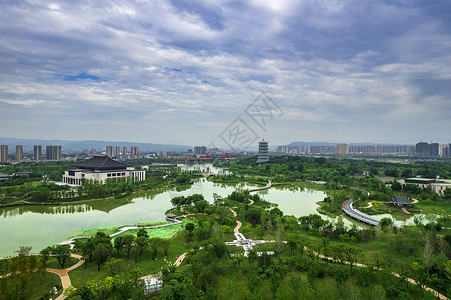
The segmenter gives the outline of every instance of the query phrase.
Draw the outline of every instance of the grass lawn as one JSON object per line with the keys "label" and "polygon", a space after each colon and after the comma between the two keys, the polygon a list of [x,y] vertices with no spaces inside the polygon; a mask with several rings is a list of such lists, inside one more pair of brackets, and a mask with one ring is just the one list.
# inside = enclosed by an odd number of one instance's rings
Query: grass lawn
{"label": "grass lawn", "polygon": [[[56,286],[59,292],[55,295],[52,295],[51,298],[55,298],[61,294],[62,290],[61,281],[58,275],[46,272],[43,276],[41,273],[36,272],[31,274],[31,278],[29,279],[27,284],[22,288],[23,294],[21,299],[40,299],[43,297],[49,296],[49,293],[54,286]],[[17,278],[9,278],[9,285],[12,286]],[[4,299],[4,298],[0,296],[0,299]]]}
{"label": "grass lawn", "polygon": [[428,200],[418,200],[420,201],[414,205],[418,208],[422,210],[422,213],[433,213],[451,216],[451,202],[439,202]]}
{"label": "grass lawn", "polygon": [[55,257],[50,257],[47,262],[47,266],[48,268],[61,269],[68,268],[74,265],[79,261],[77,258],[71,257],[70,258],[65,264],[63,268],[60,265]]}
{"label": "grass lawn", "polygon": [[[118,257],[117,251],[113,251],[113,257],[123,259],[133,268],[138,268],[142,271],[144,275],[156,274],[160,271],[162,266],[166,265],[164,253],[163,249],[161,247],[158,251],[157,260],[152,260],[151,250],[148,246],[142,254],[142,256],[138,257],[138,261],[135,265],[135,250],[133,247],[130,253],[130,258],[128,258],[125,250],[122,251]],[[69,274],[73,286],[77,288],[81,287],[88,281],[94,279],[102,279],[108,276],[108,272],[105,265],[101,265],[101,270],[97,272],[97,263],[93,261],[94,262],[88,262],[86,266],[83,265],[76,269],[69,272]],[[179,234],[170,240],[170,246],[168,254],[167,261],[174,263],[176,259],[183,253],[192,248],[192,244],[187,244],[183,235]]]}
{"label": "grass lawn", "polygon": [[34,274],[27,288],[24,299],[39,299],[43,296],[48,294],[51,289],[56,285],[58,289],[58,293],[56,295],[52,295],[51,298],[55,299],[57,297],[62,293],[61,281],[58,275],[50,273],[46,273],[42,278],[41,275]]}
{"label": "grass lawn", "polygon": [[[167,239],[172,237],[178,232],[184,229],[187,223],[192,223],[196,224],[197,223],[189,219],[182,219],[183,223],[164,227],[151,229],[145,229],[149,236],[149,238],[156,237]],[[129,230],[116,236],[112,239],[112,243],[117,236],[126,235],[130,234],[136,237],[139,230],[140,229]]]}
{"label": "grass lawn", "polygon": [[69,237],[89,236],[93,236],[97,234],[99,232],[103,232],[108,235],[109,235],[115,232],[120,228],[124,226],[115,226],[113,227],[106,227],[90,228],[86,228],[79,231],[74,235]]}

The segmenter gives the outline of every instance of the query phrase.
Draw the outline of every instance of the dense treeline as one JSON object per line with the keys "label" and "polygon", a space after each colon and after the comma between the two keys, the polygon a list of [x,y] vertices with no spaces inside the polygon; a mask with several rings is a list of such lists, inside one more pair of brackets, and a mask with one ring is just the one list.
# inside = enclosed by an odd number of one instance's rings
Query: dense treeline
{"label": "dense treeline", "polygon": [[[422,189],[413,184],[407,184],[401,193],[401,185],[395,181],[392,187],[374,178],[374,175],[383,174],[397,178],[418,176],[432,178],[439,176],[443,178],[451,178],[451,162],[445,161],[440,163],[425,161],[416,161],[406,164],[359,159],[345,159],[320,157],[314,158],[295,156],[276,156],[270,158],[269,162],[261,165],[257,165],[254,158],[246,158],[236,162],[221,162],[216,166],[227,167],[233,173],[213,180],[220,182],[247,181],[259,183],[264,183],[269,179],[276,183],[303,181],[323,181],[327,190],[337,194],[342,190],[347,189],[346,195],[342,197],[338,195],[340,199],[355,197],[366,199],[364,194],[348,189],[355,186],[369,192],[375,200],[387,201],[400,194],[424,200],[427,199],[435,201],[451,200],[451,189],[445,190],[444,195],[440,197],[429,188]],[[367,178],[357,178],[350,176],[356,174],[368,174]]]}
{"label": "dense treeline", "polygon": [[171,169],[165,169],[165,172],[149,173],[145,181],[138,181],[128,178],[120,178],[108,179],[104,184],[91,180],[85,180],[80,187],[70,187],[66,185],[58,185],[52,182],[37,182],[29,183],[13,186],[6,186],[0,189],[0,204],[6,204],[20,200],[24,200],[34,203],[54,203],[95,199],[100,199],[110,197],[114,197],[118,198],[127,196],[138,190],[151,190],[159,188],[165,188],[174,185],[184,185],[192,183],[192,180],[197,177],[196,171],[182,171],[176,167]]}
{"label": "dense treeline", "polygon": [[432,161],[413,161],[406,163],[384,162],[374,160],[358,159],[347,159],[318,157],[314,158],[302,156],[271,156],[269,162],[261,165],[256,165],[256,157],[249,157],[236,162],[232,161],[218,162],[217,166],[229,167],[231,171],[241,174],[276,177],[280,180],[310,180],[333,181],[339,182],[345,177],[350,175],[367,173],[371,176],[384,174],[395,177],[411,177],[420,176],[426,178],[436,178],[437,175],[441,178],[451,178],[451,161],[446,160],[438,162]]}
{"label": "dense treeline", "polygon": [[[257,299],[371,299],[435,299],[432,295],[420,287],[407,283],[404,279],[393,276],[391,272],[397,272],[415,279],[420,283],[432,286],[444,293],[451,293],[447,267],[450,257],[451,235],[435,222],[424,225],[419,224],[417,228],[404,228],[400,230],[393,226],[391,219],[383,219],[379,227],[364,229],[353,226],[347,228],[341,218],[335,221],[325,220],[318,215],[311,215],[298,218],[285,215],[277,208],[264,201],[258,200],[250,206],[243,200],[249,194],[245,191],[241,192],[237,191],[205,209],[198,226],[191,228],[193,240],[187,239],[191,244],[193,249],[180,267],[176,268],[169,264],[163,271],[164,286],[159,299],[227,299],[238,299],[242,298]],[[250,251],[248,257],[244,257],[241,248],[234,246],[225,246],[223,241],[231,239],[230,235],[220,229],[225,219],[220,217],[226,211],[230,211],[229,207],[233,207],[243,225],[240,230],[247,238],[271,240],[275,242],[263,244]],[[196,207],[186,203],[183,211],[196,211]],[[356,263],[365,263],[369,268],[356,267]],[[331,258],[321,260],[317,253]],[[272,251],[275,255],[267,255],[265,251]],[[448,219],[441,222],[451,222]],[[263,251],[259,256],[257,251]]]}

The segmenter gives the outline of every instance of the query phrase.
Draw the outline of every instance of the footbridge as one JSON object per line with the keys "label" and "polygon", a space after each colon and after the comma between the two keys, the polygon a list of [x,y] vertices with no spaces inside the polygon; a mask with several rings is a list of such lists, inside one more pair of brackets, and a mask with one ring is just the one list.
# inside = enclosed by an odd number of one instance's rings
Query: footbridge
{"label": "footbridge", "polygon": [[[349,199],[345,201],[344,201],[342,205],[342,208],[345,213],[346,214],[351,217],[359,221],[366,223],[370,225],[376,226],[378,225],[380,220],[379,219],[361,212],[358,210],[353,208],[353,199]],[[400,226],[396,224],[394,224],[395,227],[400,228]]]}

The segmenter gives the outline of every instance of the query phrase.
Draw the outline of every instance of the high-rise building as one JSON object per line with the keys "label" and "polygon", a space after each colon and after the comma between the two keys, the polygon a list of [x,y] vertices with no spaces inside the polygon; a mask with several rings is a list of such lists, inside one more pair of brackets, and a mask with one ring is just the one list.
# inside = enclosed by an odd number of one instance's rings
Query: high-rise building
{"label": "high-rise building", "polygon": [[139,155],[139,151],[137,146],[131,146],[131,156],[133,157],[137,157]]}
{"label": "high-rise building", "polygon": [[120,156],[120,146],[116,146],[115,149],[115,156],[118,157]]}
{"label": "high-rise building", "polygon": [[16,161],[22,161],[23,159],[23,145],[16,145],[16,149],[15,158]]}
{"label": "high-rise building", "polygon": [[163,150],[163,156],[166,157],[167,155],[167,150]]}
{"label": "high-rise building", "polygon": [[157,150],[157,156],[160,156],[160,150]]}
{"label": "high-rise building", "polygon": [[123,156],[126,156],[127,154],[127,147],[125,146],[123,146]]}
{"label": "high-rise building", "polygon": [[111,158],[115,156],[114,149],[114,147],[112,146],[106,146],[106,155]]}
{"label": "high-rise building", "polygon": [[50,146],[46,146],[46,160],[53,160],[57,161],[61,160],[61,145],[48,145]]}
{"label": "high-rise building", "polygon": [[8,145],[0,145],[0,162],[7,162],[8,160]]}
{"label": "high-rise building", "polygon": [[36,161],[40,161],[42,157],[42,146],[40,145],[34,145],[34,152],[33,159]]}
{"label": "high-rise building", "polygon": [[334,155],[348,155],[348,145],[346,144],[336,144],[334,148]]}
{"label": "high-rise building", "polygon": [[450,149],[448,145],[447,145],[443,148],[442,153],[442,157],[449,157],[450,155],[449,153]]}
{"label": "high-rise building", "polygon": [[206,154],[207,150],[207,147],[205,146],[195,146],[194,149],[194,155],[201,155]]}
{"label": "high-rise building", "polygon": [[259,142],[258,154],[257,159],[257,163],[260,164],[269,161],[268,144],[268,142],[263,140]]}
{"label": "high-rise building", "polygon": [[90,151],[90,155],[96,155],[96,149],[91,149]]}
{"label": "high-rise building", "polygon": [[438,157],[439,155],[439,143],[431,143],[430,146],[430,156],[433,157]]}
{"label": "high-rise building", "polygon": [[416,144],[416,148],[415,152],[416,156],[423,157],[430,157],[431,152],[431,148],[429,143],[424,142],[420,142]]}

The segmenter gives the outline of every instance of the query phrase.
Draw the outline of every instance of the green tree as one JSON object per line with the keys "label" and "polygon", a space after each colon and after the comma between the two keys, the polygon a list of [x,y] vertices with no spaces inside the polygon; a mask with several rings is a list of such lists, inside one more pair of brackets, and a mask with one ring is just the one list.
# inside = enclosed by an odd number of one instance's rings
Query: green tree
{"label": "green tree", "polygon": [[278,290],[280,286],[281,281],[281,277],[279,273],[275,271],[273,271],[270,273],[271,291],[273,294],[273,298],[275,298]]}
{"label": "green tree", "polygon": [[71,254],[69,245],[56,245],[52,250],[52,255],[55,256],[58,261],[58,262],[63,269],[65,264],[70,258]]}
{"label": "green tree", "polygon": [[138,238],[141,237],[149,238],[149,236],[146,230],[147,229],[141,228],[138,231],[137,236]]}
{"label": "green tree", "polygon": [[143,236],[142,236],[135,239],[136,252],[135,257],[135,262],[137,262],[137,259],[138,255],[141,256],[143,252],[145,247],[149,244],[149,240]]}
{"label": "green tree", "polygon": [[160,243],[163,248],[165,255],[166,258],[168,256],[168,252],[170,247],[170,240],[168,239],[162,239]]}
{"label": "green tree", "polygon": [[301,274],[296,272],[297,273],[291,273],[289,277],[289,282],[291,287],[293,291],[294,298],[296,299],[300,299],[302,295],[301,296],[302,279]]}
{"label": "green tree", "polygon": [[161,238],[155,237],[150,239],[149,238],[148,242],[150,246],[152,249],[152,259],[156,259],[158,250],[159,246],[160,247],[162,240]]}
{"label": "green tree", "polygon": [[128,266],[126,262],[123,259],[111,258],[105,265],[110,275],[113,276],[118,275],[122,273],[126,270]]}
{"label": "green tree", "polygon": [[135,241],[135,237],[132,235],[124,235],[123,238],[124,247],[127,249],[127,257],[129,257],[130,251]]}
{"label": "green tree", "polygon": [[336,282],[337,288],[339,290],[340,296],[342,299],[345,289],[345,284],[347,280],[348,280],[350,275],[349,271],[345,268],[341,266],[336,266],[334,271],[333,276]]}
{"label": "green tree", "polygon": [[121,250],[123,249],[125,245],[124,240],[125,239],[124,236],[117,236],[115,240],[114,241],[114,247],[117,251],[117,255],[119,255]]}
{"label": "green tree", "polygon": [[93,252],[93,257],[96,261],[98,266],[98,271],[100,271],[100,265],[106,261],[110,253],[109,249],[104,243],[100,243],[96,245]]}
{"label": "green tree", "polygon": [[94,300],[103,300],[108,299],[108,298],[111,294],[113,290],[113,278],[111,277],[106,277],[105,279],[101,280],[91,280],[87,282],[87,286],[91,292]]}
{"label": "green tree", "polygon": [[316,298],[317,290],[317,285],[319,273],[319,267],[318,263],[314,262],[310,265],[310,266],[307,273],[307,278],[309,283],[315,294],[315,298]]}
{"label": "green tree", "polygon": [[224,242],[218,238],[216,238],[211,241],[211,248],[213,253],[215,254],[219,261],[220,262],[223,255],[227,252],[227,248]]}
{"label": "green tree", "polygon": [[251,276],[248,278],[247,285],[247,286],[250,292],[255,295],[260,287],[261,285],[261,280],[259,276]]}

